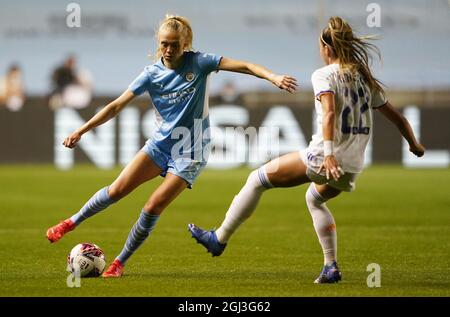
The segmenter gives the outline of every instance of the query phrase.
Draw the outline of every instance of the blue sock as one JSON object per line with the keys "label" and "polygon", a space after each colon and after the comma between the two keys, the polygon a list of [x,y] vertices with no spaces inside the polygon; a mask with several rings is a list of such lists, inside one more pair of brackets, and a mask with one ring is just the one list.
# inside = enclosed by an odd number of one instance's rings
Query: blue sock
{"label": "blue sock", "polygon": [[79,212],[73,215],[70,219],[77,225],[78,225],[85,220],[106,208],[110,205],[115,202],[114,200],[109,197],[108,191],[108,187],[104,187],[92,196],[85,205],[81,208]]}
{"label": "blue sock", "polygon": [[120,261],[123,266],[128,259],[139,247],[142,244],[152,231],[156,225],[157,220],[159,219],[159,215],[152,215],[142,210],[139,218],[132,228],[123,249],[119,255],[116,259]]}

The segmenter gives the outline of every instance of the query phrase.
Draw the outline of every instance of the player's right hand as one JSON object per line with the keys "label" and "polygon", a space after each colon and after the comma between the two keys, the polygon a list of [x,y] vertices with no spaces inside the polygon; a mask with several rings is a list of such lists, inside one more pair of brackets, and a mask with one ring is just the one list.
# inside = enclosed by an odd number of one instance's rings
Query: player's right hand
{"label": "player's right hand", "polygon": [[81,138],[82,134],[76,131],[75,131],[64,140],[62,144],[66,147],[70,148],[74,148],[77,144]]}
{"label": "player's right hand", "polygon": [[333,155],[329,155],[325,157],[324,161],[319,168],[316,174],[320,174],[323,169],[325,171],[327,180],[331,180],[331,176],[336,182],[343,174],[344,176],[344,172],[342,169],[339,165],[336,159]]}
{"label": "player's right hand", "polygon": [[297,80],[293,77],[286,75],[277,75],[273,74],[270,78],[271,82],[279,88],[287,91],[290,93],[294,93],[298,87]]}
{"label": "player's right hand", "polygon": [[410,146],[410,152],[411,152],[418,157],[422,157],[424,155],[425,149],[423,145],[419,143],[417,143]]}

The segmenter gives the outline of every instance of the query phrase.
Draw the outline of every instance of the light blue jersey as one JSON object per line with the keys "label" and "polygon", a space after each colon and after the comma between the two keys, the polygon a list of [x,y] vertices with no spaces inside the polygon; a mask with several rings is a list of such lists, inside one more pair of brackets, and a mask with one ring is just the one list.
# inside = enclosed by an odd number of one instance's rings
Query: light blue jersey
{"label": "light blue jersey", "polygon": [[[136,95],[140,95],[145,92],[149,93],[156,111],[156,129],[153,136],[146,144],[148,153],[156,163],[166,171],[170,171],[182,177],[191,183],[197,175],[192,166],[196,162],[202,162],[202,167],[206,164],[205,149],[209,142],[209,134],[208,98],[207,87],[208,76],[212,71],[217,71],[221,57],[216,55],[197,52],[185,52],[183,64],[176,69],[170,69],[164,66],[161,60],[145,68],[143,72],[130,84],[129,89]],[[188,177],[181,171],[191,169],[190,173],[192,177]],[[195,161],[186,162],[186,157]],[[175,167],[171,169],[171,161]]]}

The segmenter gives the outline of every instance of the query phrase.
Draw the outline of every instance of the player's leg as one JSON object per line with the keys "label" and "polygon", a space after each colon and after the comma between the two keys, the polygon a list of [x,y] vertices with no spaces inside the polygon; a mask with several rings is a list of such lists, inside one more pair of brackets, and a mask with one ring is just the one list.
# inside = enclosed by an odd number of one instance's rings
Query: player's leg
{"label": "player's leg", "polygon": [[265,169],[267,172],[267,176],[271,184],[275,187],[291,187],[300,185],[311,181],[308,177],[306,172],[308,167],[303,163],[299,152],[293,152],[275,159],[267,163]]}
{"label": "player's leg", "polygon": [[121,252],[105,273],[102,275],[105,277],[118,277],[122,275],[124,265],[129,258],[147,238],[155,227],[160,215],[164,210],[188,185],[184,179],[168,172],[164,181],[151,196],[142,210],[139,218],[132,228]]}
{"label": "player's leg", "polygon": [[268,189],[275,187],[290,187],[299,185],[310,181],[306,174],[306,167],[300,158],[299,153],[295,152],[284,155],[271,161],[250,174],[245,185],[234,199],[227,212],[225,219],[216,232],[219,242],[226,243],[231,236],[235,231],[245,220],[249,218],[255,209],[263,193]]}
{"label": "player's leg", "polygon": [[338,282],[341,278],[341,274],[337,266],[337,243],[336,226],[334,218],[327,206],[326,201],[339,195],[341,191],[326,184],[320,185],[311,183],[306,193],[306,203],[312,217],[314,227],[324,254],[324,266],[322,272],[315,282],[316,283],[331,283]]}
{"label": "player's leg", "polygon": [[256,170],[251,172],[244,186],[233,200],[220,227],[215,231],[206,231],[192,224],[189,225],[189,229],[196,240],[207,248],[208,251],[214,256],[220,255],[223,251],[227,242],[232,235],[243,222],[250,217],[257,205],[263,193],[268,189],[275,187],[290,187],[302,184],[310,181],[306,174],[306,167],[302,161],[298,152],[294,152],[285,155],[273,160]]}
{"label": "player's leg", "polygon": [[314,227],[323,250],[324,256],[324,264],[328,264],[336,261],[336,225],[332,214],[327,206],[326,201],[339,195],[341,191],[325,184],[323,185],[319,185],[311,183],[306,193],[306,203],[312,217]]}
{"label": "player's leg", "polygon": [[219,242],[226,243],[237,228],[248,218],[249,218],[255,209],[263,193],[268,189],[275,187],[290,187],[299,185],[310,181],[306,174],[306,167],[302,161],[298,152],[294,152],[282,156],[273,160],[256,170],[252,172],[248,178],[246,183],[239,193],[234,199],[227,212],[225,219],[222,224],[216,232]]}
{"label": "player's leg", "polygon": [[127,165],[114,182],[109,186],[108,195],[116,202],[127,195],[140,185],[145,182],[156,177],[161,174],[162,170],[151,158],[150,156],[142,151],[141,151],[136,154],[134,159]]}
{"label": "player's leg", "polygon": [[88,218],[107,208],[108,206],[124,197],[141,184],[159,175],[163,170],[145,153],[140,151],[128,165],[124,169],[112,184],[101,189],[92,196],[79,211],[70,218],[47,230],[47,238],[52,242],[56,242],[66,233],[72,230],[82,222]]}
{"label": "player's leg", "polygon": [[159,175],[163,171],[145,152],[139,151],[133,159],[122,171],[113,183],[109,186],[103,188],[99,191],[81,208],[79,212],[70,218],[77,226],[83,221],[99,212],[107,207],[112,203],[116,202],[130,193],[141,184]]}

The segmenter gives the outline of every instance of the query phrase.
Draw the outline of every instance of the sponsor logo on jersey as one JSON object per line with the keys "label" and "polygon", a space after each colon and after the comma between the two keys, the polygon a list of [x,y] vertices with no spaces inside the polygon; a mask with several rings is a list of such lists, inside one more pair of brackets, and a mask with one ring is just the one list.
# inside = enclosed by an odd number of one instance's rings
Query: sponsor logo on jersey
{"label": "sponsor logo on jersey", "polygon": [[191,87],[186,89],[172,93],[162,95],[163,100],[164,99],[168,99],[168,104],[172,104],[184,101],[191,97],[194,93],[195,93],[196,89],[195,87]]}

